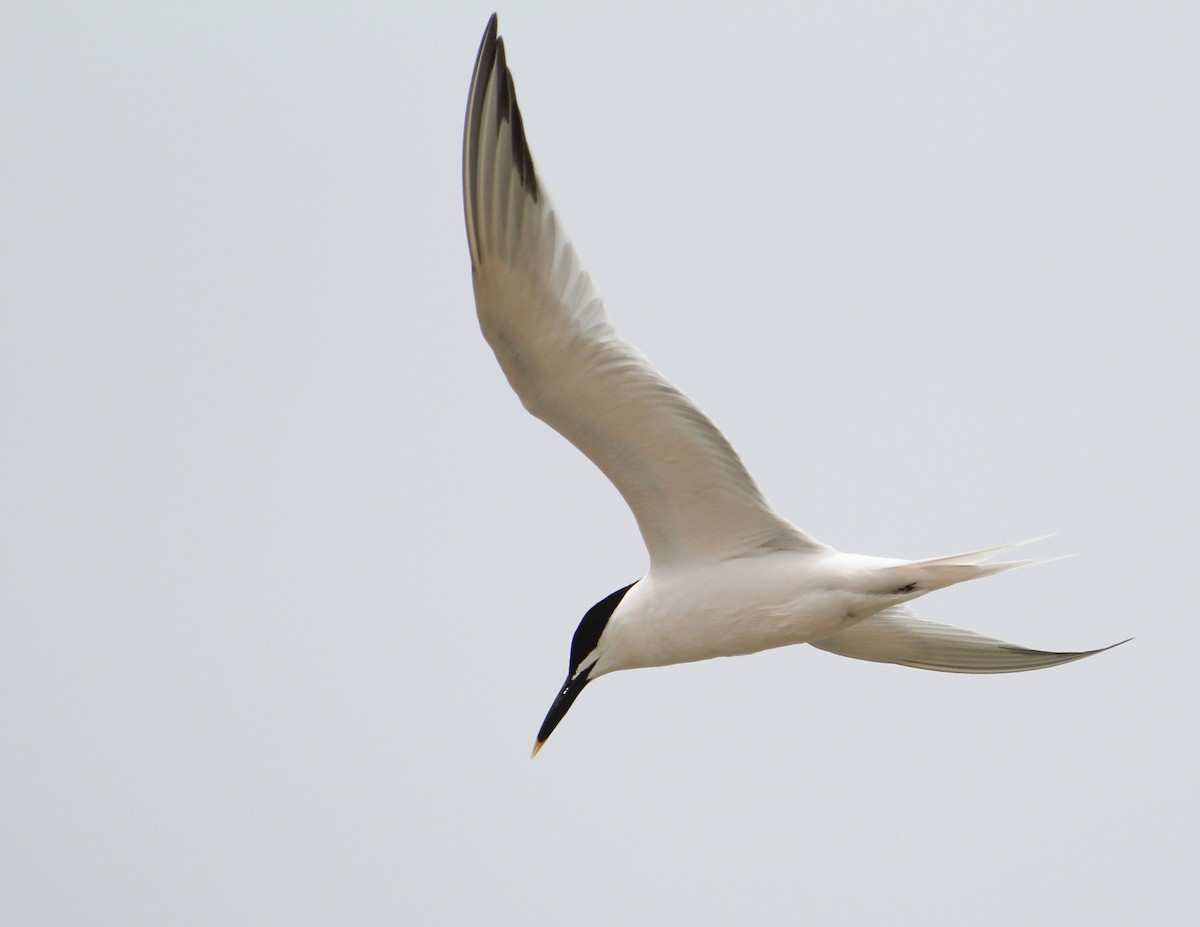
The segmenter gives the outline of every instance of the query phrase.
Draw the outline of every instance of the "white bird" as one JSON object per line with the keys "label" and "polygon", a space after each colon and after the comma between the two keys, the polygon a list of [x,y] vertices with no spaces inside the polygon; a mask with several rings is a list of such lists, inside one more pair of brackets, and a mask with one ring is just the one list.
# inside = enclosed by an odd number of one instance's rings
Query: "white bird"
{"label": "white bird", "polygon": [[738,655],[800,643],[852,658],[957,673],[1006,673],[1064,664],[1110,648],[1071,653],[1038,651],[917,617],[906,603],[934,590],[1033,563],[983,561],[1018,544],[919,562],[842,553],[804,533],[772,510],[730,443],[704,414],[616,332],[593,282],[579,260],[534,168],[495,16],[491,16],[479,49],[468,96],[463,145],[464,208],[478,318],[484,336],[524,406],[575,445],[612,481],[632,510],[650,555],[647,575],[603,599],[586,612],[573,636],[567,677],[538,732],[534,756],[590,680],[615,671]]}

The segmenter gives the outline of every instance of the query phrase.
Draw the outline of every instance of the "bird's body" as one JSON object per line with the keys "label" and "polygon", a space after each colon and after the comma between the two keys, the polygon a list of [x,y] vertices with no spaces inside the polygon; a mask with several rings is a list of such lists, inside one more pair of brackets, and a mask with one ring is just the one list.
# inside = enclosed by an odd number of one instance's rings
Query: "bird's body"
{"label": "bird's body", "polygon": [[810,537],[772,510],[731,445],[706,416],[617,333],[595,287],[571,245],[535,171],[494,15],[480,45],[468,99],[463,148],[464,208],[480,328],[524,407],[569,439],[607,475],[631,507],[651,558],[645,577],[607,596],[586,613],[573,638],[568,676],[539,733],[535,753],[589,681],[613,671],[735,656],[803,642],[843,656],[951,672],[980,673],[1013,672],[1066,663],[1100,651],[1060,653],[1032,650],[972,632],[918,619],[905,604],[938,588],[1022,566],[1031,561],[989,564],[986,559],[1016,545],[918,562],[842,553]]}
{"label": "bird's body", "polygon": [[[844,553],[828,547],[805,551],[766,549],[754,554],[664,568],[652,567],[646,576],[629,587],[608,621],[609,641],[589,673],[590,679],[621,669],[650,667],[754,653],[766,649],[802,643],[848,650],[852,647],[840,635],[881,613],[898,626],[914,619],[904,604],[936,589],[1037,562],[1022,561],[987,564],[980,561],[1009,547],[919,562]],[[1022,650],[1026,660],[1049,655],[1008,645],[994,656],[1009,659]],[[1005,671],[995,662],[990,670],[948,665],[939,668],[958,672]],[[1052,654],[1056,663],[1088,654]],[[980,647],[989,638],[962,631]],[[926,630],[945,627],[922,621],[918,628]],[[1035,668],[1022,664],[1008,669]]]}
{"label": "bird's body", "polygon": [[700,565],[652,570],[629,590],[609,622],[614,644],[602,653],[590,678],[621,669],[658,666],[752,653],[767,649],[822,639],[906,597],[868,591],[875,573],[872,566],[895,563],[825,549],[811,552],[777,550]]}

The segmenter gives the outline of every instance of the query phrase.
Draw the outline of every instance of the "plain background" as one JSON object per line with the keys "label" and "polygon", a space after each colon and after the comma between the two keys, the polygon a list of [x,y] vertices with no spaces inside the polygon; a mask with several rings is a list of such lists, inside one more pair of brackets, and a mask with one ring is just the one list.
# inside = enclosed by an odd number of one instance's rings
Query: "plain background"
{"label": "plain background", "polygon": [[498,11],[539,171],[622,331],[722,426],[781,513],[843,550],[918,559],[1060,531],[1032,553],[1081,556],[928,597],[920,613],[1044,649],[1078,649],[1137,640],[1082,664],[1018,676],[958,677],[850,661],[804,648],[609,677],[587,690],[534,764],[527,752],[566,667],[571,632],[588,605],[644,572],[645,552],[620,497],[576,450],[520,408],[476,329],[461,211],[461,124],[471,66],[490,7],[479,4],[75,4],[14,0],[0,11],[0,478],[0,920],[9,925],[392,924],[1184,924],[1198,897],[1196,535],[1200,16],[1194,3],[510,3]]}

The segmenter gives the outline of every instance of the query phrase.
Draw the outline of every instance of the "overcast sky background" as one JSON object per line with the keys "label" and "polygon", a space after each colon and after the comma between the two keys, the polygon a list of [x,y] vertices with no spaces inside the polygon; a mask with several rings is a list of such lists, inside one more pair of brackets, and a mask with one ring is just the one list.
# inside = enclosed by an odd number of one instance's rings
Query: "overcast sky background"
{"label": "overcast sky background", "polygon": [[533,764],[528,750],[566,668],[570,636],[587,606],[645,571],[645,551],[619,495],[579,453],[520,408],[476,328],[461,207],[461,125],[471,67],[490,4],[70,4],[15,1],[0,8],[0,598],[0,922],[17,925],[400,924],[1173,924],[1195,915],[1200,867],[1196,569],[1200,12],[1194,3],[604,4],[510,3],[498,10],[536,164],[620,328],[725,430],[778,510],[823,541],[856,552],[922,559],[1058,531],[1035,554],[1082,556],[924,598],[920,613],[1044,649],[1088,649],[1136,635],[1126,647],[1076,665],[1023,675],[968,678],[851,661],[805,648],[608,677],[588,689]]}

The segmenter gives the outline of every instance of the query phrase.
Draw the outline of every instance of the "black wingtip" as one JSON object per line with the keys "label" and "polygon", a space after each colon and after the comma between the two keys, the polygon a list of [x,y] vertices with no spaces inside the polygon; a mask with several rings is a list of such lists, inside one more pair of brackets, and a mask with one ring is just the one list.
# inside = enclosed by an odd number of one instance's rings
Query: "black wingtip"
{"label": "black wingtip", "polygon": [[[503,40],[498,33],[498,17],[494,12],[489,19],[478,49],[468,97],[463,136],[463,180],[464,206],[473,270],[479,259],[480,204],[478,198],[481,182],[483,139],[495,140],[503,123],[507,121],[510,126],[512,169],[526,194],[536,203],[540,197],[539,185],[525,134],[512,79],[507,67]],[[485,101],[492,81],[498,82],[494,89],[495,109],[485,120]]]}
{"label": "black wingtip", "polygon": [[498,17],[494,12],[489,19],[478,50],[475,69],[475,74],[490,73],[494,64],[498,39]]}
{"label": "black wingtip", "polygon": [[499,115],[501,120],[507,120],[511,127],[513,162],[523,187],[536,203],[539,196],[538,186],[531,153],[524,132],[523,121],[517,101],[515,87],[511,73],[507,66],[504,38],[499,36],[496,40],[496,61],[493,75],[499,82],[497,87]]}

